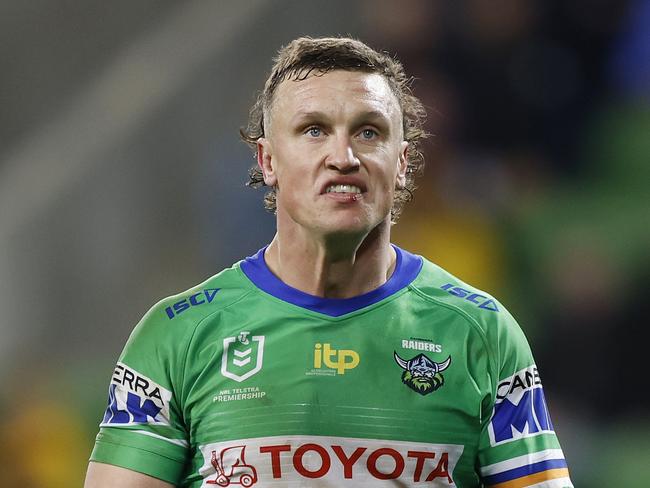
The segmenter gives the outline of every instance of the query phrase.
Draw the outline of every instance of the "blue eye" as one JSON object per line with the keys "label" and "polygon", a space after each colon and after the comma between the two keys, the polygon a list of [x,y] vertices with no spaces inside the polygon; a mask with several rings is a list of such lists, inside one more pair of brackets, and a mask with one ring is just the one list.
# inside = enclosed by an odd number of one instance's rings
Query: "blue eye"
{"label": "blue eye", "polygon": [[369,140],[373,138],[377,135],[376,131],[375,131],[371,129],[364,129],[361,133],[361,137],[366,140]]}
{"label": "blue eye", "polygon": [[311,128],[307,129],[306,134],[307,134],[312,137],[319,137],[321,134],[321,129],[318,127],[309,127]]}

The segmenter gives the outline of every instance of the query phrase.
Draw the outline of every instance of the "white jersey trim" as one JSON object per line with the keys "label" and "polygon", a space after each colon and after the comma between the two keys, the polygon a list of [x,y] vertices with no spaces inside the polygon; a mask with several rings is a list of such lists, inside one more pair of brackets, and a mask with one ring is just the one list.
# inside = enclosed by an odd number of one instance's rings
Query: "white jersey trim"
{"label": "white jersey trim", "polygon": [[480,472],[483,477],[494,475],[510,470],[548,460],[564,459],[563,451],[560,449],[549,449],[520,456],[504,461],[485,466],[480,468]]}
{"label": "white jersey trim", "polygon": [[131,432],[138,433],[136,434],[141,434],[156,438],[185,448],[189,447],[189,443],[187,441],[179,439],[170,439],[160,435],[151,432],[139,430],[132,430]]}

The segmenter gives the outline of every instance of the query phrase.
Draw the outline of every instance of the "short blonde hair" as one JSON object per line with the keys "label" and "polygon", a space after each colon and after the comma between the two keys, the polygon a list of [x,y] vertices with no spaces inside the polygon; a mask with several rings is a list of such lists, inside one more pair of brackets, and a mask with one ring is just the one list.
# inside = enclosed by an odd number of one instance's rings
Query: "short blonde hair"
{"label": "short blonde hair", "polygon": [[[391,216],[393,222],[397,220],[404,204],[411,200],[415,186],[415,178],[423,171],[424,159],[420,149],[420,143],[427,135],[423,127],[426,114],[424,107],[418,98],[413,95],[411,88],[411,78],[407,77],[400,62],[386,54],[378,52],[358,40],[350,38],[320,38],[302,37],[294,40],[279,50],[270,74],[261,93],[250,111],[248,126],[240,130],[241,138],[257,152],[257,139],[265,136],[265,120],[272,106],[274,96],[280,83],[288,79],[300,81],[313,74],[317,76],[335,70],[357,71],[380,74],[384,77],[399,102],[402,114],[404,140],[408,142],[406,186],[396,190]],[[247,185],[256,188],[265,186],[261,168],[256,164],[249,170],[249,180]],[[264,197],[265,208],[274,213],[276,209],[276,188],[271,188]]]}

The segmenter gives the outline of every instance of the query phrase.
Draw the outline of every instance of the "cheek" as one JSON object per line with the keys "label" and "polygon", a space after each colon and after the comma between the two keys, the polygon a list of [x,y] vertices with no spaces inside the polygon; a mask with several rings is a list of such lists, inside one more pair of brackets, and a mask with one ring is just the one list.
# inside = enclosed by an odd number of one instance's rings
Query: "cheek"
{"label": "cheek", "polygon": [[382,176],[383,184],[385,191],[392,193],[394,193],[396,185],[397,179],[397,172],[393,170],[386,169]]}
{"label": "cheek", "polygon": [[308,147],[302,148],[293,146],[291,147],[286,147],[276,154],[275,169],[279,186],[285,186],[289,185],[296,190],[304,188],[314,179],[319,167],[317,163],[318,159],[318,155]]}
{"label": "cheek", "polygon": [[399,153],[395,148],[395,144],[390,144],[389,147],[383,147],[377,148],[377,154],[373,159],[375,160],[385,186],[393,190],[399,177],[400,159]]}
{"label": "cheek", "polygon": [[294,207],[301,201],[304,201],[310,188],[307,177],[307,170],[290,161],[284,160],[277,167],[276,172],[277,182],[276,186],[278,190],[277,197],[280,201],[284,202],[285,208]]}

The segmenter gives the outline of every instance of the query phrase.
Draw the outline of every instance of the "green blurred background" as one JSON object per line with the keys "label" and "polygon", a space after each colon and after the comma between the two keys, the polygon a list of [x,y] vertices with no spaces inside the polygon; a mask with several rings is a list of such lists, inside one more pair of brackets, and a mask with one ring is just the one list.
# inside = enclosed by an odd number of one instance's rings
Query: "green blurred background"
{"label": "green blurred background", "polygon": [[546,387],[548,403],[577,487],[650,487],[650,421],[646,354],[650,271],[650,3],[646,0],[489,0],[327,1],[82,1],[11,0],[0,3],[0,472],[1,486],[36,488],[80,486],[106,400],[108,383],[115,361],[135,322],[155,301],[193,285],[261,247],[273,237],[274,218],[262,209],[261,193],[243,187],[252,157],[236,135],[279,47],[298,35],[352,35],[398,56],[415,79],[414,89],[428,107],[427,168],[415,198],[394,230],[395,242],[436,262],[468,282],[496,294],[517,317],[532,345]]}

